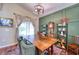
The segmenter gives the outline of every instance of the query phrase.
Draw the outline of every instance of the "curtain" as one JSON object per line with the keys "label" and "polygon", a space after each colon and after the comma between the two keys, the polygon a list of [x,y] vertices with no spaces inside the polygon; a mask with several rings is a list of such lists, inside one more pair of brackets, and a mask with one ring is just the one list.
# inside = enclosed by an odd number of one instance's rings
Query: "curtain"
{"label": "curtain", "polygon": [[34,27],[30,19],[31,18],[24,17],[19,15],[15,15],[16,22],[15,20],[16,24],[16,34],[18,35],[15,35],[19,38],[21,36],[26,39],[30,41],[31,42],[33,42],[34,38]]}

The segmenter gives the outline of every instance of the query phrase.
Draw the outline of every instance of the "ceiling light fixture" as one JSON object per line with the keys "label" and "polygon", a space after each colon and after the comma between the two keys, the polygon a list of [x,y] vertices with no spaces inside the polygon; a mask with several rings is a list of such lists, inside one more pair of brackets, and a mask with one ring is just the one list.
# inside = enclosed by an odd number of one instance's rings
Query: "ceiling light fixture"
{"label": "ceiling light fixture", "polygon": [[34,10],[35,14],[39,15],[44,13],[44,7],[41,5],[39,4],[33,7],[36,9]]}

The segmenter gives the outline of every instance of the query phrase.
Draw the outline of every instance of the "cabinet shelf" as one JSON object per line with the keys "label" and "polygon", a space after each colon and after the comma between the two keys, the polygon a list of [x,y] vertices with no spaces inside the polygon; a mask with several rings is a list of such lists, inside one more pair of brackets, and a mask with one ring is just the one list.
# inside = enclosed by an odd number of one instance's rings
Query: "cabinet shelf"
{"label": "cabinet shelf", "polygon": [[41,25],[41,34],[42,32],[45,36],[47,33],[47,29],[48,31],[47,27],[47,23],[46,25],[44,24],[45,25]]}
{"label": "cabinet shelf", "polygon": [[59,27],[59,24],[57,24],[57,38],[59,39],[63,38],[65,41],[67,45],[68,33],[68,24],[65,24],[64,27],[62,23]]}

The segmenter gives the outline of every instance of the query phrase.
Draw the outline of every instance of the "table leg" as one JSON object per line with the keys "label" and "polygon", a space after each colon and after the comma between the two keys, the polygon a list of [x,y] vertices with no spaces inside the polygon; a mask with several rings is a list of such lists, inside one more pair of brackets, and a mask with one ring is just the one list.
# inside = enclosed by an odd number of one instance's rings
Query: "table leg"
{"label": "table leg", "polygon": [[53,55],[53,44],[51,47],[51,55]]}

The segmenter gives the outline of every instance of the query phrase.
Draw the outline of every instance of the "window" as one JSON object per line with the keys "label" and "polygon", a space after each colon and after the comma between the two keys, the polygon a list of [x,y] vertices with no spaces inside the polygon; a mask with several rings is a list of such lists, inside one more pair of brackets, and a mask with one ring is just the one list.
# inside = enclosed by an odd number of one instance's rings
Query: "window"
{"label": "window", "polygon": [[34,38],[34,27],[32,23],[33,22],[28,21],[26,22],[22,22],[20,26],[19,27],[19,36],[21,36],[26,39],[30,41],[31,42],[33,42]]}

